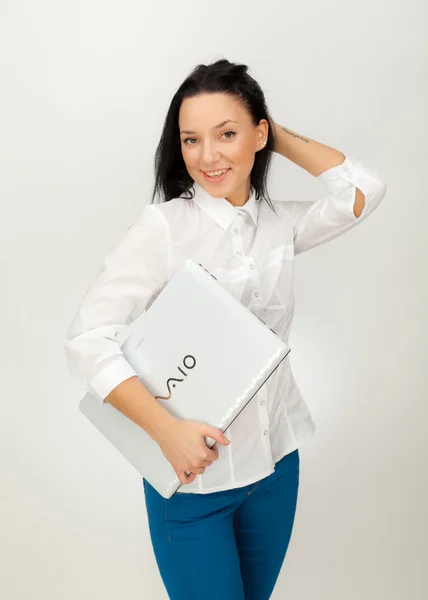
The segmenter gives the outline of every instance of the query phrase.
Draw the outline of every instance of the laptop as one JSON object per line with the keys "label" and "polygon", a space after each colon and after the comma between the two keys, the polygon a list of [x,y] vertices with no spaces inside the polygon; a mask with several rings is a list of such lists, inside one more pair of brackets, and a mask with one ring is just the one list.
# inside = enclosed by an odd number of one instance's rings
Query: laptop
{"label": "laptop", "polygon": [[[239,301],[201,264],[187,259],[177,270],[147,310],[130,327],[130,332],[120,346],[124,356],[136,372],[141,382],[162,406],[177,418],[193,420],[209,424],[225,432],[289,353],[290,347],[253,312]],[[176,473],[158,445],[145,430],[108,403],[101,403],[88,392],[79,403],[79,409],[136,470],[166,499],[170,498],[182,485]],[[211,448],[216,440],[205,436],[206,445]]]}

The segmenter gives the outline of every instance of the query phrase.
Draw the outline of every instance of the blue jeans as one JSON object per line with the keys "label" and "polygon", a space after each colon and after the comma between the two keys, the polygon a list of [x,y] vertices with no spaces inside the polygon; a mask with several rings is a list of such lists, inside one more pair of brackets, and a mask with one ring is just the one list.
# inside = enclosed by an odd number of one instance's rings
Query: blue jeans
{"label": "blue jeans", "polygon": [[274,473],[254,483],[238,488],[205,494],[189,493],[176,493],[169,499],[164,498],[143,478],[143,483],[150,534],[154,553],[161,577],[171,600],[268,600],[271,596],[282,566],[292,533],[298,495],[300,458],[298,450],[294,450],[276,463]]}

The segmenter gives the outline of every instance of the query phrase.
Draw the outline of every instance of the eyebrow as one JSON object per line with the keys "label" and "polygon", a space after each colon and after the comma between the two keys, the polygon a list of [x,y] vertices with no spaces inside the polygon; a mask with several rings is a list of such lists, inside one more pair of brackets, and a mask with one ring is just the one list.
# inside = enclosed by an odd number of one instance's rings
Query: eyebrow
{"label": "eyebrow", "polygon": [[[237,121],[230,119],[226,119],[217,125],[212,128],[214,129],[218,129],[224,126],[226,123],[231,122],[238,123]],[[189,134],[193,134],[197,132],[193,131],[187,130],[183,130],[179,133],[184,134],[182,133]]]}

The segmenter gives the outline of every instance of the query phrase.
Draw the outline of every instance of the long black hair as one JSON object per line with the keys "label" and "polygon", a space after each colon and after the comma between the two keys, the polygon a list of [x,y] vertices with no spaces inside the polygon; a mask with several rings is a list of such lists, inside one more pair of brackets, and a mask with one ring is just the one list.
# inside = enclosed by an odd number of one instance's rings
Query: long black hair
{"label": "long black hair", "polygon": [[232,63],[225,59],[221,59],[209,65],[198,64],[180,86],[172,99],[166,116],[162,133],[155,155],[154,163],[155,171],[155,182],[151,201],[152,205],[159,194],[162,203],[185,194],[189,194],[189,199],[193,198],[192,191],[193,180],[188,172],[182,155],[178,121],[180,106],[185,98],[193,97],[201,93],[226,93],[241,101],[248,111],[254,125],[258,125],[261,119],[266,119],[269,124],[268,139],[265,147],[256,153],[253,167],[251,171],[250,182],[255,189],[256,202],[264,198],[275,212],[267,190],[267,179],[274,143],[273,123],[268,110],[263,92],[259,85],[248,73],[248,65]]}

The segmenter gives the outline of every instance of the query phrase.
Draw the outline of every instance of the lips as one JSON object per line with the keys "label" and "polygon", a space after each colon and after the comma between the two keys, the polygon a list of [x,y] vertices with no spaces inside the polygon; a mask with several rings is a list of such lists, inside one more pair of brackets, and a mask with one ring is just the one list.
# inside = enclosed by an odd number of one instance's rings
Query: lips
{"label": "lips", "polygon": [[[224,179],[228,174],[231,169],[229,167],[223,174],[218,177],[212,178],[206,173],[208,172],[202,171],[202,172],[206,181],[213,184],[222,182]],[[219,170],[217,171],[221,170],[223,169],[217,169]]]}
{"label": "lips", "polygon": [[210,174],[220,171],[226,171],[230,169],[228,168],[220,168],[216,169],[212,171],[202,171],[208,175],[212,175]]}

